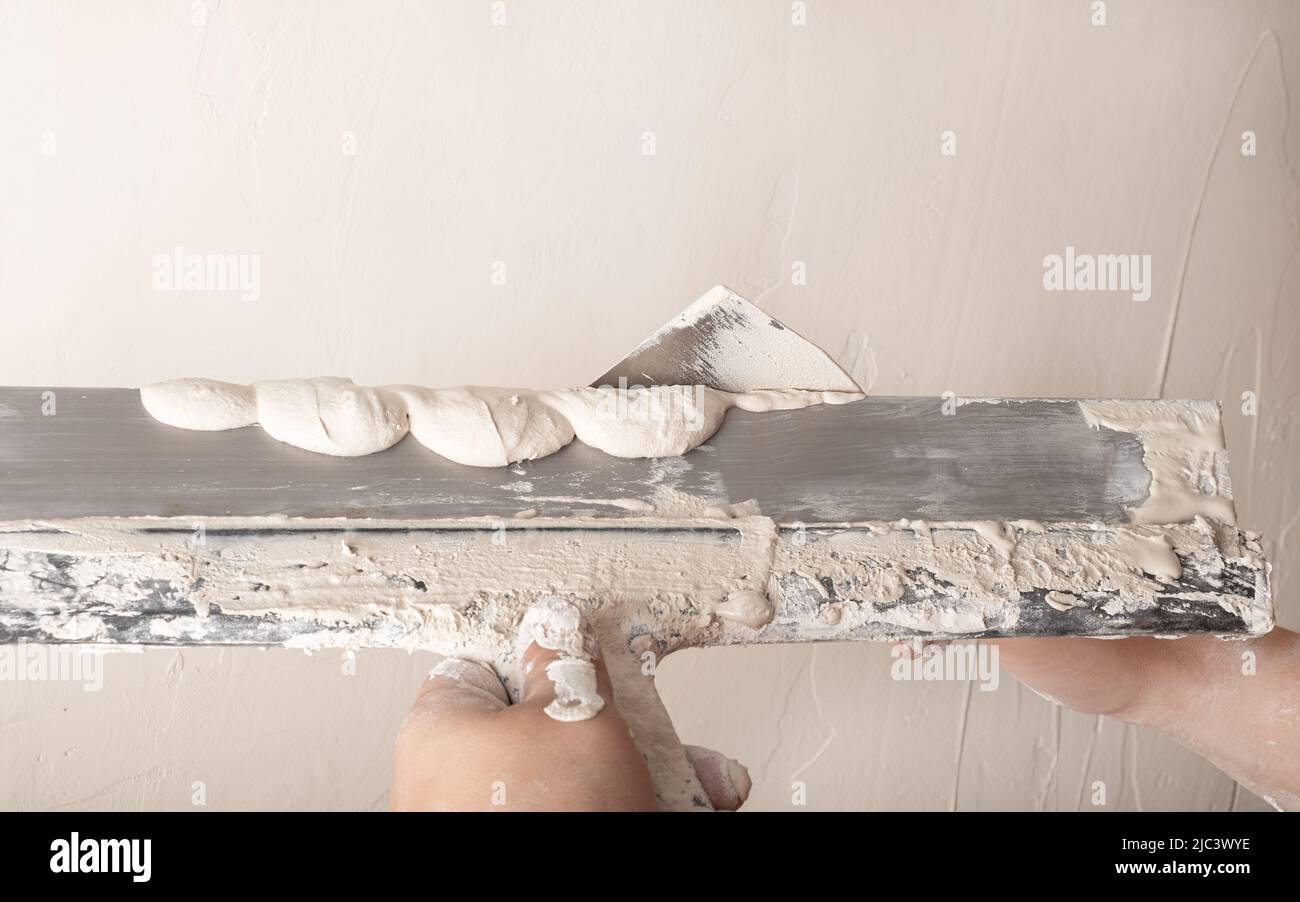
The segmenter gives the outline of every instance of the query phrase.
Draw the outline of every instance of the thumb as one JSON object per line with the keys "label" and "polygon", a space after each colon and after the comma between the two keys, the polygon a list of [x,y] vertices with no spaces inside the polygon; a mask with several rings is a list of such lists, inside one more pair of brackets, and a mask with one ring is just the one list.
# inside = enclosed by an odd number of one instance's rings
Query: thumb
{"label": "thumb", "polygon": [[446,719],[483,713],[495,713],[508,707],[508,697],[500,680],[491,666],[482,662],[446,656],[431,671],[419,691],[409,717],[441,722]]}

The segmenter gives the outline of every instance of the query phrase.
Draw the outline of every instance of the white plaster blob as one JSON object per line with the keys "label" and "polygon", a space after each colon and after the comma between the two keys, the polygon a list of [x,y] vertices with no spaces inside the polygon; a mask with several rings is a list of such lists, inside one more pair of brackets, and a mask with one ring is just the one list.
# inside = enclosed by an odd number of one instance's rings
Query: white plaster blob
{"label": "white plaster blob", "polygon": [[206,379],[184,378],[141,388],[141,400],[146,410],[157,420],[183,429],[216,431],[252,425],[258,421],[257,401],[252,387]]}
{"label": "white plaster blob", "polygon": [[740,624],[756,630],[770,622],[775,611],[767,595],[752,589],[745,589],[730,593],[725,601],[715,607],[713,613],[721,619]]}
{"label": "white plaster blob", "polygon": [[369,389],[353,385],[350,380],[334,378],[318,378],[261,382],[252,387],[257,405],[257,420],[268,434],[279,441],[313,452],[339,456],[358,456],[384,450],[402,438],[408,430],[407,417],[399,396],[383,389]]}
{"label": "white plaster blob", "polygon": [[517,461],[544,457],[567,445],[574,437],[574,429],[564,417],[546,405],[532,392],[498,388],[468,387],[437,390],[410,386],[399,386],[397,391],[406,403],[411,433],[421,444],[443,457],[465,465],[485,467],[501,467]]}
{"label": "white plaster blob", "polygon": [[545,393],[544,397],[573,424],[573,428],[582,441],[614,456],[628,458],[677,456],[686,453],[706,441],[720,427],[735,396],[701,387],[665,386],[642,389],[583,388]]}
{"label": "white plaster blob", "polygon": [[598,692],[596,668],[593,662],[570,657],[561,657],[547,664],[546,675],[554,683],[556,698],[544,708],[545,713],[554,720],[572,722],[587,720],[599,713],[604,707],[605,702]]}
{"label": "white plaster blob", "polygon": [[1044,601],[1051,607],[1060,612],[1065,612],[1073,608],[1086,605],[1073,594],[1068,592],[1054,591],[1050,591],[1044,597]]}
{"label": "white plaster blob", "polygon": [[731,407],[762,411],[851,402],[865,396],[857,392],[782,390],[729,393],[702,386],[661,386],[625,389],[606,387],[537,392],[519,389],[472,387],[433,389],[413,386],[363,387],[341,377],[321,377],[255,383],[251,387],[197,378],[174,379],[141,388],[141,400],[146,410],[158,421],[184,429],[219,430],[258,424],[275,439],[314,452],[338,456],[358,456],[383,451],[410,432],[420,443],[449,460],[469,466],[497,467],[550,455],[575,438],[614,456],[634,458],[677,456],[698,447],[716,432]]}

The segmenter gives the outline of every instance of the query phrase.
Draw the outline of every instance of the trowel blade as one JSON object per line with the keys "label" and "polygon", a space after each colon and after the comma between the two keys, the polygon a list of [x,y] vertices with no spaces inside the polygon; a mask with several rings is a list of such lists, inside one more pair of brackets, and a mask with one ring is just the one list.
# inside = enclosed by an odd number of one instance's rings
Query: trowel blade
{"label": "trowel blade", "polygon": [[593,382],[593,386],[703,385],[725,391],[742,392],[760,389],[787,389],[861,391],[858,385],[824,351],[731,290],[720,284],[706,293],[643,342],[637,348]]}

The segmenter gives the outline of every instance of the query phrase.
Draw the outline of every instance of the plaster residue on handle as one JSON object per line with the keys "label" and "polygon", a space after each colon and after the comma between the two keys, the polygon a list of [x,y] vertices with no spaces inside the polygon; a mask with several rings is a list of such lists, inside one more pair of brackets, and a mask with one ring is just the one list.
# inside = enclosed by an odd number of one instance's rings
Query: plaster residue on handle
{"label": "plaster residue on handle", "polygon": [[[902,530],[908,530],[925,541],[938,560],[939,554],[934,535],[934,530],[974,534],[965,537],[965,542],[987,545],[988,553],[976,557],[996,566],[1000,562],[1008,566],[1018,563],[1017,556],[1024,535],[1045,533],[1048,529],[1044,524],[1031,520],[990,521],[956,521],[920,524],[916,521],[899,521],[895,526]],[[1179,579],[1183,571],[1168,534],[1157,529],[1135,525],[1114,527],[1097,533],[1096,543],[1105,542],[1111,555],[1126,565],[1132,573],[1146,575],[1166,583]],[[1096,564],[1089,564],[1084,570],[1097,572]],[[1033,547],[1033,543],[1026,543],[1025,548]]]}
{"label": "plaster residue on handle", "polygon": [[[0,545],[8,555],[0,590],[21,625],[34,621],[47,640],[106,641],[129,619],[137,641],[220,642],[224,623],[211,621],[210,614],[299,624],[281,644],[306,648],[346,646],[401,647],[490,662],[510,685],[517,686],[517,643],[521,621],[530,604],[554,595],[579,605],[597,630],[649,643],[657,657],[683,647],[775,641],[1013,632],[1024,607],[1066,602],[1065,593],[1109,615],[1138,612],[1167,603],[1219,604],[1259,633],[1272,626],[1267,568],[1256,536],[1205,519],[1169,526],[1011,523],[929,523],[924,533],[899,523],[867,523],[793,531],[766,516],[722,520],[631,518],[613,524],[600,518],[533,519],[498,540],[497,520],[389,521],[374,529],[365,521],[304,520],[269,517],[210,520],[204,547],[191,544],[192,524],[165,518],[100,519],[0,525]],[[114,623],[70,600],[51,603],[50,576],[72,587],[92,586],[95,604],[119,614]],[[1233,582],[1253,581],[1253,592],[1228,589],[1225,562],[1234,565]],[[140,600],[157,598],[157,605],[142,611]],[[1013,537],[1010,553],[998,546]]]}
{"label": "plaster residue on handle", "polygon": [[[779,543],[773,578],[789,588],[797,588],[807,604],[815,606],[818,616],[799,619],[799,633],[807,639],[815,628],[826,640],[872,628],[873,635],[977,635],[990,631],[1013,635],[1028,599],[1042,598],[1047,606],[1063,613],[1096,607],[1109,616],[1129,616],[1167,604],[1171,598],[1215,603],[1241,618],[1253,633],[1264,633],[1273,625],[1266,564],[1261,559],[1258,537],[1248,533],[1243,544],[1234,528],[1200,516],[1188,523],[1157,526],[1016,522],[893,522],[811,530],[800,540]],[[1245,602],[1209,587],[1219,586],[1215,555],[1254,572],[1254,596]],[[784,631],[789,616],[780,607],[771,627]]]}
{"label": "plaster residue on handle", "polygon": [[1148,498],[1139,506],[1130,510],[1133,522],[1140,524],[1166,524],[1187,522],[1200,515],[1231,524],[1236,522],[1227,470],[1227,458],[1218,405],[1213,402],[1185,402],[1175,405],[1157,401],[1080,401],[1079,405],[1090,426],[1135,434],[1142,441],[1144,466],[1152,473]]}
{"label": "plaster residue on handle", "polygon": [[695,449],[717,431],[730,408],[765,411],[850,402],[865,397],[860,392],[771,390],[731,393],[700,386],[609,387],[543,391],[485,387],[427,388],[404,385],[367,388],[342,378],[323,377],[261,382],[247,386],[195,378],[171,380],[141,388],[141,402],[154,419],[179,428],[214,431],[259,424],[272,438],[313,452],[338,456],[362,456],[387,449],[408,434],[439,455],[468,466],[500,467],[553,454],[576,438],[613,456],[635,458],[676,456]]}
{"label": "plaster residue on handle", "polygon": [[[0,550],[33,555],[39,578],[45,580],[50,554],[66,562],[68,584],[95,586],[95,600],[124,617],[135,617],[141,600],[156,597],[167,615],[139,617],[141,635],[210,644],[220,632],[208,613],[308,624],[282,644],[307,648],[347,645],[419,649],[491,663],[511,685],[518,686],[518,642],[525,611],[540,599],[556,596],[579,605],[594,627],[609,626],[612,633],[672,636],[659,650],[704,643],[703,636],[752,635],[762,608],[747,594],[728,607],[727,600],[742,590],[765,591],[777,530],[771,519],[759,516],[718,519],[629,518],[614,526],[602,518],[531,519],[499,536],[499,520],[389,520],[372,529],[366,520],[341,529],[338,521],[263,517],[210,520],[203,546],[192,545],[192,522],[157,518],[78,520],[54,531],[32,523],[33,532],[10,533],[0,525]],[[109,634],[102,617],[49,610],[48,599],[26,592],[27,576],[14,569],[0,572],[0,594],[18,606],[28,601],[45,635],[94,643]],[[174,610],[177,596],[194,605],[194,614]],[[322,542],[319,528],[334,538]]]}

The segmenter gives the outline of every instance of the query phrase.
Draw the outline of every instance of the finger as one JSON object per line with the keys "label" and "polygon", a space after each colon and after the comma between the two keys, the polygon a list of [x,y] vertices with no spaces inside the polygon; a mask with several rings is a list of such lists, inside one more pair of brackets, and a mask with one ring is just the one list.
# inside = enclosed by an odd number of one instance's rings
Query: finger
{"label": "finger", "polygon": [[752,787],[752,782],[747,769],[741,763],[714,750],[698,746],[684,745],[684,750],[715,810],[736,812],[747,799]]}
{"label": "finger", "polygon": [[560,598],[545,598],[531,606],[525,614],[520,628],[519,661],[522,674],[521,705],[541,708],[552,719],[562,721],[579,721],[591,719],[601,712],[612,695],[609,676],[599,658],[597,646],[589,626],[577,605]]}
{"label": "finger", "polygon": [[451,711],[491,713],[504,709],[508,704],[508,694],[495,672],[488,664],[447,656],[435,666],[420,689],[413,707],[413,713],[418,711],[430,715],[444,714]]}
{"label": "finger", "polygon": [[470,660],[449,657],[442,660],[433,668],[401,726],[395,744],[394,779],[390,794],[390,806],[395,810],[426,809],[432,807],[465,807],[458,802],[447,802],[452,796],[445,785],[448,776],[466,767],[465,762],[482,758],[485,731],[476,728],[507,708],[508,698],[500,680],[490,666]]}
{"label": "finger", "polygon": [[612,683],[604,662],[598,653],[586,661],[563,655],[553,650],[541,648],[534,643],[526,650],[520,669],[530,668],[523,676],[520,704],[542,709],[553,719],[561,721],[575,721],[589,719],[609,710],[614,699]]}

